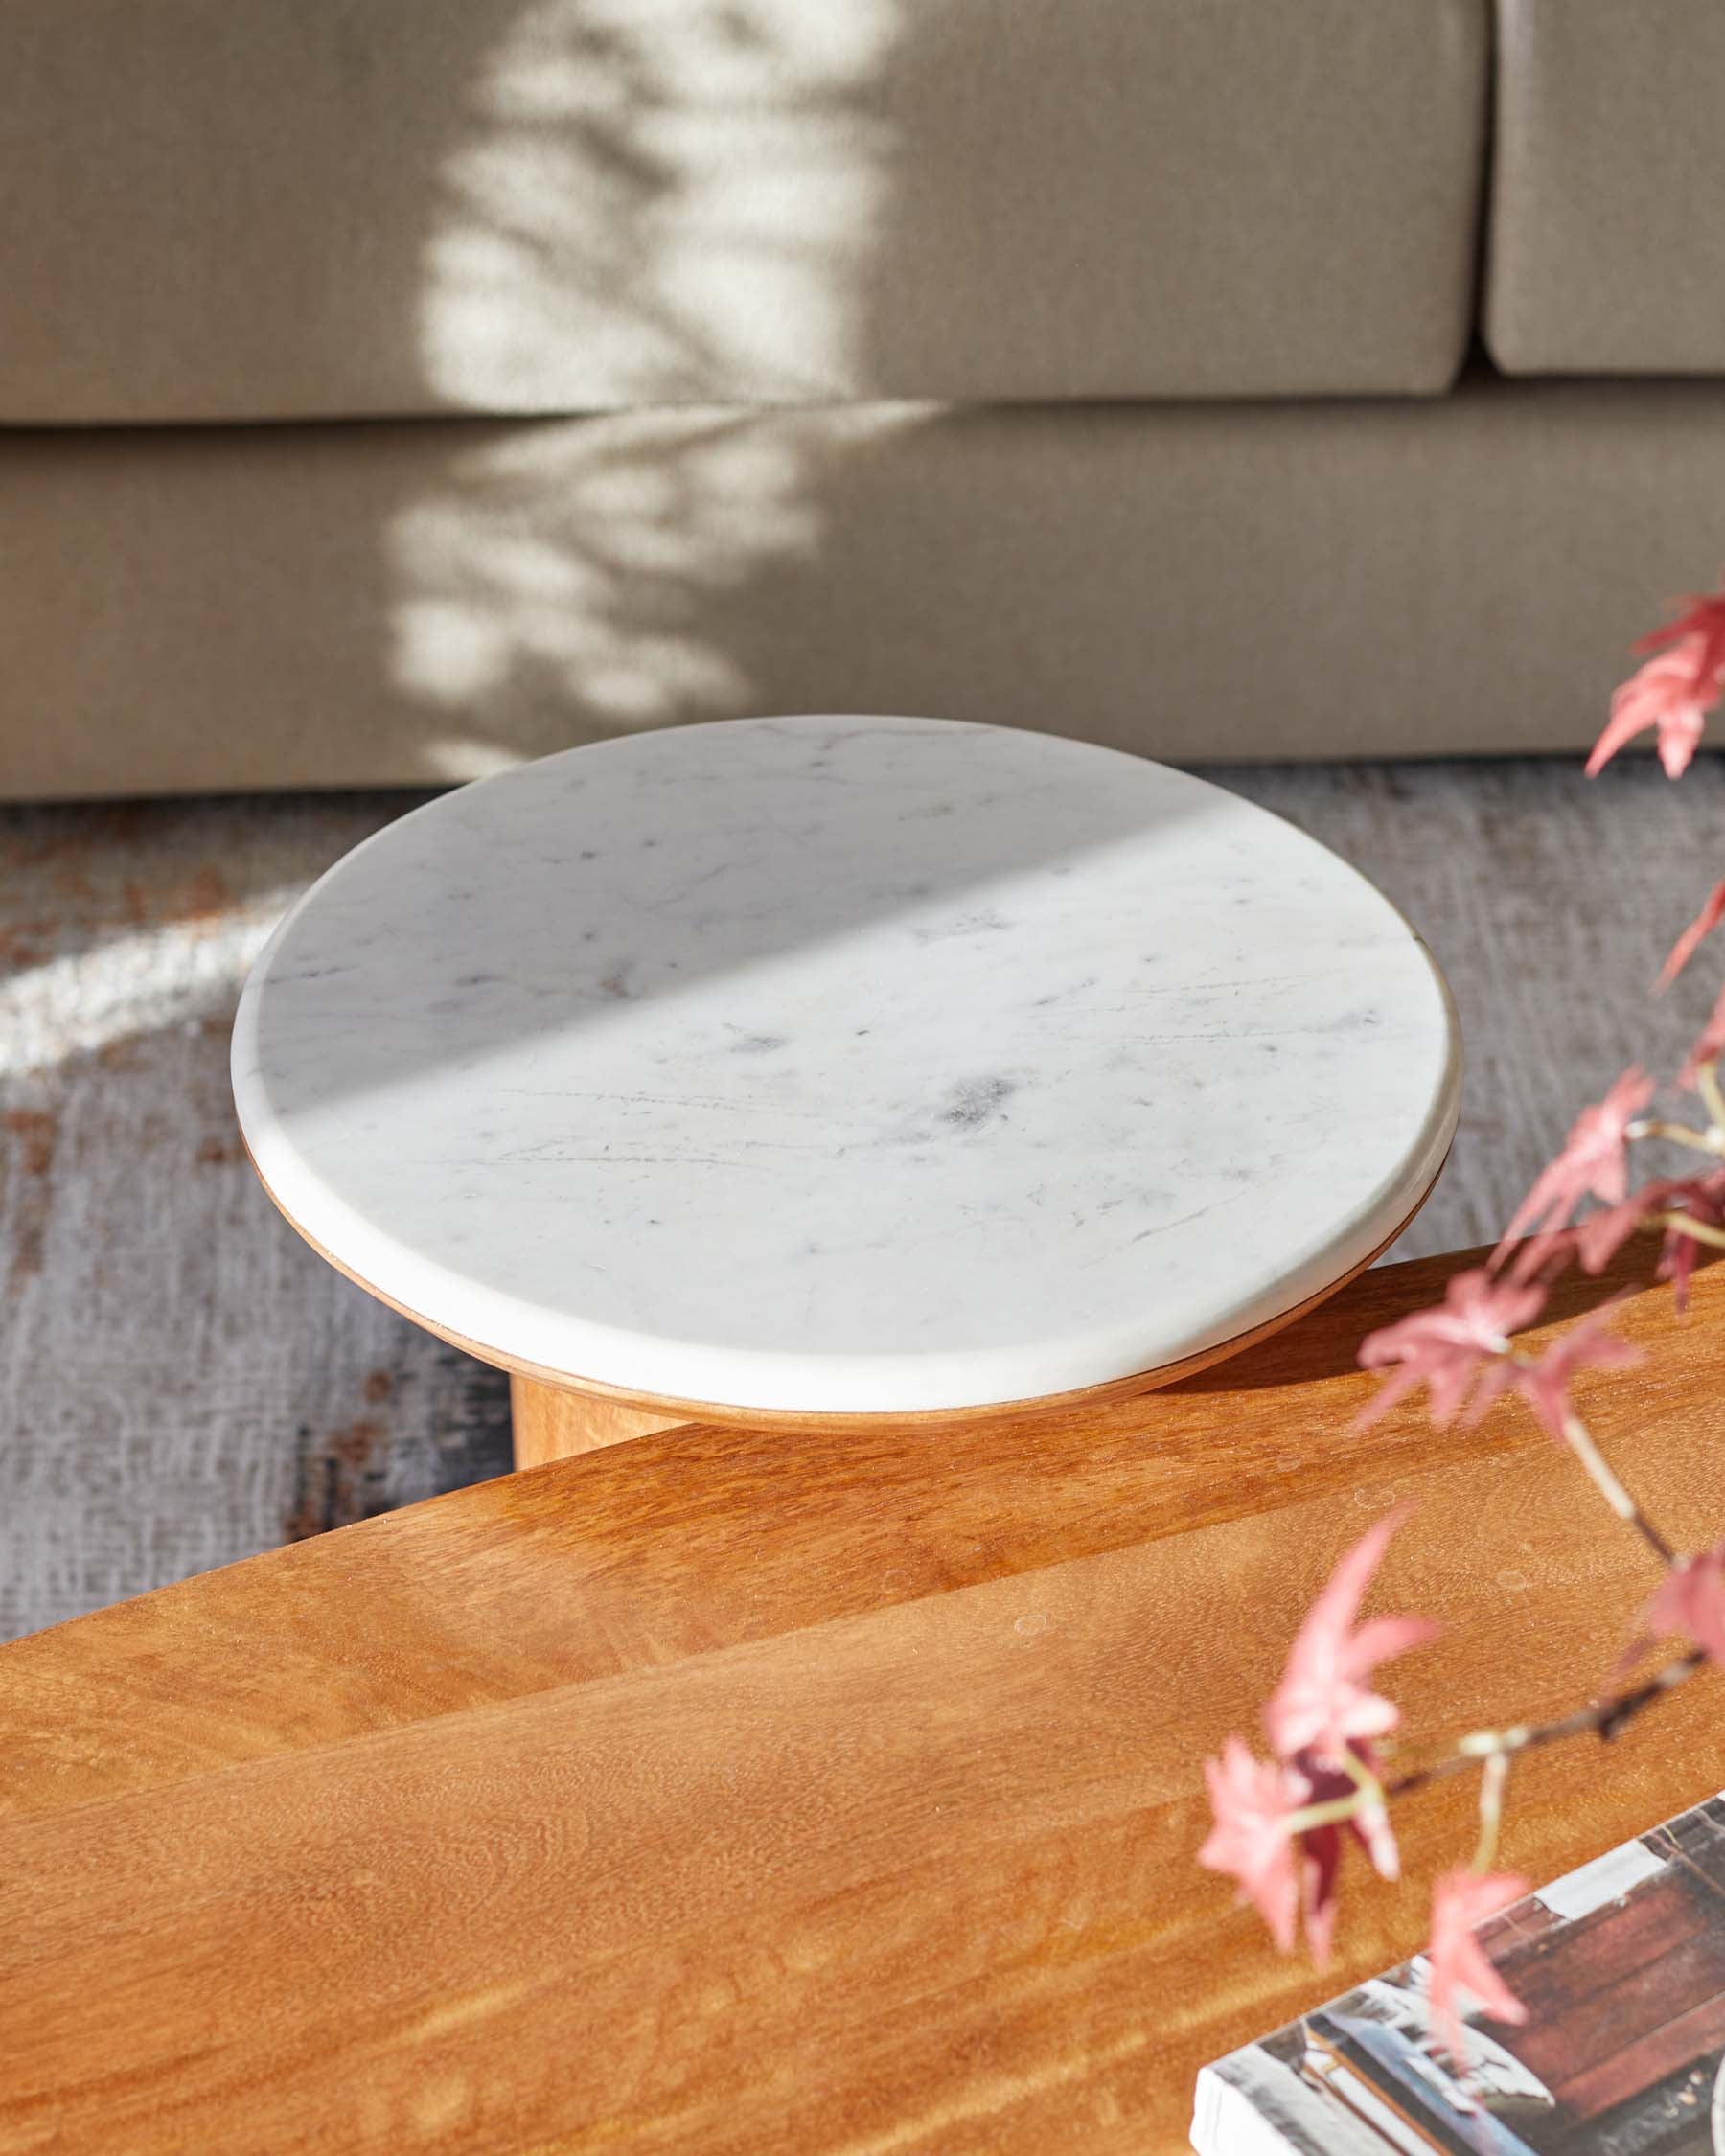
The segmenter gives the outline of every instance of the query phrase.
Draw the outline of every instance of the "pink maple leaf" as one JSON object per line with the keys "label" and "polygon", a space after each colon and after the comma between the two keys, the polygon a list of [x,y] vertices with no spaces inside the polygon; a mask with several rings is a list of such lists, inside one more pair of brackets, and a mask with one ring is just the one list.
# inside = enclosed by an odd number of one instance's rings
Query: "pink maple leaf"
{"label": "pink maple leaf", "polygon": [[1705,1025],[1690,1049],[1679,1077],[1679,1084],[1691,1089],[1696,1086],[1701,1067],[1717,1060],[1725,1051],[1725,990],[1722,990]]}
{"label": "pink maple leaf", "polygon": [[1656,652],[1688,642],[1699,645],[1695,660],[1695,677],[1699,687],[1716,681],[1725,668],[1725,589],[1713,595],[1688,594],[1677,604],[1686,610],[1636,641],[1632,648],[1637,654]]}
{"label": "pink maple leaf", "polygon": [[1677,939],[1666,960],[1657,983],[1659,989],[1664,990],[1677,977],[1701,943],[1725,915],[1725,881],[1721,881],[1714,889],[1698,914]]}
{"label": "pink maple leaf", "polygon": [[1633,1192],[1618,1204],[1593,1210],[1568,1230],[1544,1232],[1525,1242],[1510,1270],[1510,1277],[1519,1280],[1541,1273],[1549,1283],[1573,1256],[1590,1276],[1600,1273],[1622,1246],[1644,1224],[1666,1209],[1689,1185],[1682,1181],[1655,1179]]}
{"label": "pink maple leaf", "polygon": [[[1675,1186],[1669,1210],[1690,1214],[1699,1224],[1725,1228],[1725,1168]],[[1668,1227],[1655,1276],[1672,1283],[1675,1306],[1680,1313],[1687,1309],[1690,1284],[1701,1249],[1699,1239],[1677,1227]]]}
{"label": "pink maple leaf", "polygon": [[1432,2028],[1438,2043],[1458,2068],[1465,2068],[1466,2054],[1459,1991],[1465,1988],[1491,2018],[1510,2026],[1525,2023],[1528,2012],[1487,1959],[1476,1936],[1475,1926],[1521,1898],[1528,1891],[1528,1882],[1519,1876],[1455,1869],[1438,1876],[1434,1887],[1431,1938],[1427,1953],[1429,1966],[1428,2000]]}
{"label": "pink maple leaf", "polygon": [[1697,1261],[1699,1246],[1693,1237],[1674,1229],[1668,1230],[1656,1277],[1672,1285],[1674,1309],[1682,1316],[1688,1309],[1690,1280]]}
{"label": "pink maple leaf", "polygon": [[1698,635],[1685,638],[1668,651],[1649,659],[1613,694],[1610,717],[1586,762],[1586,774],[1594,777],[1633,737],[1649,728],[1656,729],[1659,759],[1668,778],[1679,778],[1691,761],[1704,730],[1707,712],[1720,700],[1717,678],[1700,677],[1704,640]]}
{"label": "pink maple leaf", "polygon": [[1574,1231],[1576,1255],[1584,1273],[1597,1276],[1642,1224],[1665,1208],[1679,1184],[1657,1179],[1634,1191],[1618,1205],[1599,1208],[1579,1222]]}
{"label": "pink maple leaf", "polygon": [[1240,1900],[1257,1907],[1280,1951],[1291,1952],[1302,1914],[1308,1946],[1315,1963],[1322,1968],[1330,1956],[1337,1908],[1337,1888],[1345,1832],[1361,1842],[1381,1877],[1399,1877],[1399,1853],[1383,1805],[1364,1803],[1353,1819],[1296,1830],[1295,1820],[1304,1808],[1358,1795],[1353,1779],[1341,1770],[1258,1760],[1236,1735],[1228,1737],[1221,1759],[1204,1763],[1215,1824],[1199,1853],[1199,1862],[1238,1881]]}
{"label": "pink maple leaf", "polygon": [[1653,1638],[1681,1634],[1706,1652],[1714,1663],[1725,1665],[1725,1543],[1694,1556],[1676,1559],[1646,1607],[1643,1619]]}
{"label": "pink maple leaf", "polygon": [[1508,1336],[1532,1321],[1545,1302],[1545,1291],[1541,1287],[1493,1279],[1485,1270],[1477,1269],[1455,1275],[1446,1286],[1444,1303],[1412,1315],[1367,1336],[1359,1350],[1359,1363],[1368,1370],[1397,1365],[1355,1426],[1364,1429],[1421,1384],[1428,1386],[1431,1420],[1441,1429],[1452,1420],[1473,1390],[1471,1419],[1476,1419],[1509,1382]]}
{"label": "pink maple leaf", "polygon": [[1490,1260],[1494,1269],[1502,1263],[1511,1243],[1527,1232],[1561,1227],[1582,1197],[1593,1196],[1611,1205],[1621,1203],[1627,1195],[1627,1145],[1630,1127],[1654,1096],[1655,1084],[1634,1066],[1615,1081],[1603,1100],[1583,1110],[1575,1121],[1560,1154],[1543,1170],[1512,1218]]}
{"label": "pink maple leaf", "polygon": [[1273,1749],[1285,1761],[1311,1759],[1321,1766],[1340,1764],[1350,1749],[1387,1733],[1399,1720],[1398,1709],[1366,1684],[1377,1664],[1433,1639],[1438,1627],[1423,1618],[1380,1617],[1355,1626],[1360,1603],[1407,1508],[1399,1508],[1379,1521],[1343,1556],[1304,1620],[1291,1647],[1281,1682],[1263,1712]]}
{"label": "pink maple leaf", "polygon": [[[1390,1881],[1400,1877],[1399,1851],[1385,1806],[1366,1800],[1348,1821],[1308,1829],[1300,1837],[1300,1874],[1307,1941],[1316,1966],[1324,1967],[1330,1958],[1337,1909],[1337,1891],[1345,1832],[1360,1843],[1380,1877]],[[1301,1755],[1300,1767],[1310,1789],[1309,1803],[1318,1804],[1357,1794],[1356,1783],[1344,1770],[1315,1765],[1310,1755]],[[1375,1773],[1377,1764],[1368,1746],[1354,1745],[1355,1756]]]}
{"label": "pink maple leaf", "polygon": [[1543,1426],[1559,1441],[1566,1441],[1565,1423],[1573,1411],[1568,1389],[1573,1377],[1583,1368],[1627,1368],[1643,1361],[1641,1350],[1603,1330],[1622,1297],[1589,1314],[1553,1342],[1536,1363],[1517,1369],[1513,1384],[1530,1403]]}
{"label": "pink maple leaf", "polygon": [[1198,1854],[1199,1864],[1236,1878],[1241,1898],[1258,1908],[1279,1950],[1287,1954],[1294,1945],[1300,1900],[1300,1887],[1290,1820],[1306,1800],[1308,1784],[1285,1765],[1256,1759],[1238,1736],[1230,1735],[1219,1760],[1206,1760],[1204,1770],[1215,1823]]}

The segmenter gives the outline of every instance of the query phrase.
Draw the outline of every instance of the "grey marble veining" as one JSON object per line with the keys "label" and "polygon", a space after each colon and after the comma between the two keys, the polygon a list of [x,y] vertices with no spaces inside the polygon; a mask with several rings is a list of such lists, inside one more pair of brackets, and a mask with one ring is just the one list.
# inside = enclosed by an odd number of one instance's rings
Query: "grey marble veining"
{"label": "grey marble veining", "polygon": [[1154,1367],[1236,1333],[1322,1287],[1390,1234],[1431,1180],[1455,1124],[1460,1061],[1447,994],[1421,943],[1364,879],[1290,826],[1206,783],[1133,758],[1050,737],[930,721],[829,718],[753,721],[653,734],[570,752],[450,794],[388,827],[336,865],[288,915],[251,975],[235,1032],[234,1085],[247,1141],[279,1201],[307,1232],[387,1297],[495,1354],[652,1392],[760,1408],[896,1411],[1034,1396]]}

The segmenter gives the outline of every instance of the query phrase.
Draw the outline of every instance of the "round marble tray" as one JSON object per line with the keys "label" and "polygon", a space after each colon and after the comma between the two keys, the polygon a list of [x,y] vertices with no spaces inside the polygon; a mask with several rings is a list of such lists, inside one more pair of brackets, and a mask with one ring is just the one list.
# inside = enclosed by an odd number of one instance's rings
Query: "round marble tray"
{"label": "round marble tray", "polygon": [[503,1366],[632,1395],[810,1414],[955,1411],[1066,1392],[1161,1370],[1263,1327],[1347,1277],[1418,1208],[1457,1121],[1460,1056],[1448,991],[1422,942],[1360,875],[1292,827],[1214,787],[1140,759],[1044,735],[936,721],[816,716],[698,725],[576,749],[448,794],[384,829],[332,869],[285,918],[244,989],[232,1061],[242,1130],[268,1189],[301,1231],[380,1296]]}

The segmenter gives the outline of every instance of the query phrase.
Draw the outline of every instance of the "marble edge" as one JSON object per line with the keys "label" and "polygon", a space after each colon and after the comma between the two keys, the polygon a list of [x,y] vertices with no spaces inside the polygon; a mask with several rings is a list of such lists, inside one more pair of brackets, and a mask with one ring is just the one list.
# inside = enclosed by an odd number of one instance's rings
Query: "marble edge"
{"label": "marble edge", "polygon": [[411,1250],[307,1172],[260,1100],[255,1069],[256,998],[249,980],[234,1028],[234,1081],[242,1130],[259,1174],[283,1212],[304,1236],[334,1253],[358,1282],[414,1314],[431,1330],[458,1335],[498,1357],[625,1390],[746,1411],[888,1414],[994,1407],[1153,1373],[1272,1321],[1341,1280],[1372,1255],[1427,1197],[1451,1145],[1460,1115],[1462,1059],[1453,996],[1431,952],[1414,936],[1444,1008],[1448,1053],[1422,1132],[1401,1165],[1324,1243],[1269,1285],[1248,1291],[1201,1328],[1160,1330],[1152,1322],[1024,1347],[799,1355],[658,1337],[607,1326],[506,1295]]}

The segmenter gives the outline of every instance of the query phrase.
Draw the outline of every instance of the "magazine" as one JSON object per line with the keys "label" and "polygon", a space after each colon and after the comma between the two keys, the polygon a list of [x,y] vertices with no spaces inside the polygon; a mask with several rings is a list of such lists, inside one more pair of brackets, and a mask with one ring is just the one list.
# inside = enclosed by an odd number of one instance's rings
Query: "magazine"
{"label": "magazine", "polygon": [[1479,1927],[1484,1951],[1529,2011],[1525,2026],[1497,2025],[1478,2010],[1466,2016],[1467,2062],[1458,2069],[1433,2042],[1427,2010],[1425,1961],[1420,1956],[1201,2071],[1191,2140],[1200,2156],[1385,2156],[1386,2151],[1506,2156],[1725,2156],[1725,1798],[1714,1798],[1525,1898]]}

